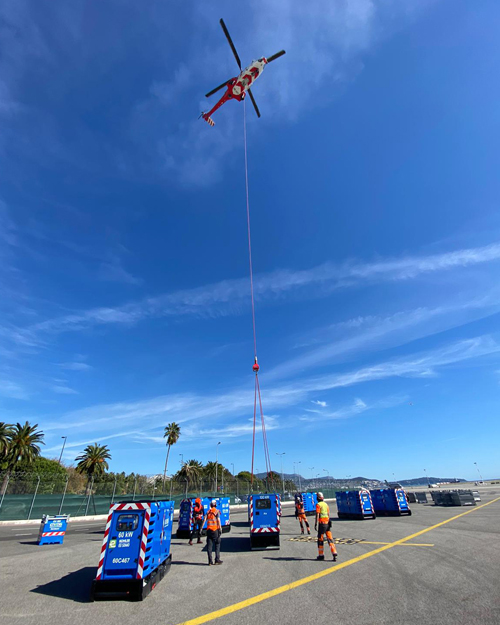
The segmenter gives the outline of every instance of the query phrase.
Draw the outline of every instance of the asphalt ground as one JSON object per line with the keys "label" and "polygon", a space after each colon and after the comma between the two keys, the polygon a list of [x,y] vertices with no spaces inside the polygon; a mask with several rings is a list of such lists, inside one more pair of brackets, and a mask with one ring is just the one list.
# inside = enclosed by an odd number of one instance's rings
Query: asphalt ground
{"label": "asphalt ground", "polygon": [[[89,589],[96,570],[102,538],[103,523],[73,523],[63,545],[36,546],[35,542],[37,531],[31,526],[2,527],[0,533],[0,621],[1,625],[70,623],[74,625],[96,623],[128,625],[139,621],[155,624],[174,625],[186,622],[195,625],[216,620],[221,625],[244,625],[248,623],[300,623],[361,625],[368,624],[472,624],[491,625],[500,623],[500,491],[490,489],[478,507],[445,508],[413,504],[411,517],[384,517],[362,521],[332,521],[332,534],[337,539],[339,556],[337,563],[331,561],[325,544],[326,561],[318,563],[316,542],[302,541],[292,509],[285,507],[282,519],[281,547],[280,551],[250,552],[246,513],[232,514],[232,531],[222,537],[222,566],[208,567],[204,548],[172,538],[173,565],[170,572],[143,602],[112,601],[89,603]],[[335,505],[330,506],[335,519]]]}

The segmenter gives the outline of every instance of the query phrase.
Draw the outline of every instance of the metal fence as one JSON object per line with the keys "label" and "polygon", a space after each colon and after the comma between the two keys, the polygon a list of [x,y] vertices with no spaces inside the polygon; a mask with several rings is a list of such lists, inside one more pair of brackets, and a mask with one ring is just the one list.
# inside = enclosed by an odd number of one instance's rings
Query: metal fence
{"label": "metal fence", "polygon": [[[181,500],[187,497],[205,497],[220,496],[229,497],[231,504],[245,503],[248,494],[262,492],[280,492],[284,501],[292,500],[295,489],[283,492],[281,480],[271,484],[258,480],[254,481],[253,488],[250,482],[232,478],[216,485],[214,480],[199,480],[195,481],[168,479],[163,482],[163,478],[142,476],[127,477],[123,475],[105,476],[87,481],[85,477],[73,473],[66,476],[56,476],[49,474],[35,474],[31,473],[6,475],[0,475],[0,521],[38,519],[44,514],[68,514],[73,517],[80,516],[107,514],[112,502],[128,500],[133,501],[163,499],[173,500],[177,509]],[[327,498],[333,497],[341,485],[332,482],[314,485],[321,488]]]}

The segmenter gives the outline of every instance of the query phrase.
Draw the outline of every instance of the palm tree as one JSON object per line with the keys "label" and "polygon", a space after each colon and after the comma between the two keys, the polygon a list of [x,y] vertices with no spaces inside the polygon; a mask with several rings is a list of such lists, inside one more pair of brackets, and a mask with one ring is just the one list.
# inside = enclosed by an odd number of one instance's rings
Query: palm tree
{"label": "palm tree", "polygon": [[165,426],[164,435],[163,435],[166,440],[167,452],[166,459],[163,478],[163,491],[165,488],[165,484],[167,469],[169,455],[171,446],[177,442],[180,436],[181,431],[180,427],[177,423],[173,422]]}
{"label": "palm tree", "polygon": [[210,461],[206,463],[203,472],[205,477],[209,479],[213,480],[213,484],[212,488],[215,492],[215,479],[217,474],[221,475],[220,474],[220,463]]}
{"label": "palm tree", "polygon": [[44,444],[43,440],[44,435],[41,431],[37,431],[38,423],[32,426],[27,422],[23,425],[17,423],[13,426],[4,426],[2,438],[6,440],[6,449],[4,446],[4,455],[6,463],[6,471],[1,490],[3,495],[6,490],[9,478],[12,471],[16,464],[20,461],[30,464],[40,455],[40,444]]}
{"label": "palm tree", "polygon": [[78,473],[87,475],[87,493],[88,495],[91,481],[94,477],[103,475],[109,467],[107,460],[112,458],[108,446],[95,443],[87,446],[82,454],[75,459],[77,463],[76,470]]}
{"label": "palm tree", "polygon": [[192,459],[184,463],[177,475],[178,478],[186,480],[188,484],[190,491],[192,486],[196,484],[199,480],[203,474],[203,465],[198,460]]}
{"label": "palm tree", "polygon": [[13,432],[12,426],[4,422],[0,422],[0,461],[7,456],[8,448],[9,448],[10,438]]}

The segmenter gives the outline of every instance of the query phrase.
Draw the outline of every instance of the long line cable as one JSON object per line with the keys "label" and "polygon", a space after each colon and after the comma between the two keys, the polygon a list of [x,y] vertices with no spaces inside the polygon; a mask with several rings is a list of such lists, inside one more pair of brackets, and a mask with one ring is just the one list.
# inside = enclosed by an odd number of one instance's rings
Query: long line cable
{"label": "long line cable", "polygon": [[257,414],[257,398],[260,411],[261,422],[266,469],[267,477],[271,472],[271,464],[266,431],[258,373],[259,369],[257,354],[256,325],[254,287],[251,236],[250,214],[249,191],[248,163],[247,144],[246,113],[246,101],[243,99],[243,117],[244,151],[246,203],[248,246],[251,299],[254,348],[254,363],[255,383],[254,400],[253,423],[252,458],[251,475],[251,483],[253,486],[254,470],[255,448],[256,420]]}

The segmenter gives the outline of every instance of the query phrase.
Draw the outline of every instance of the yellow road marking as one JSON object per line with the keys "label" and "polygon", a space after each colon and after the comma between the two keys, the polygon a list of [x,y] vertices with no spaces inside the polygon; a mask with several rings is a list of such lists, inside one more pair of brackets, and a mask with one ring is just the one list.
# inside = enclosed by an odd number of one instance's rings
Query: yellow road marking
{"label": "yellow road marking", "polygon": [[[433,547],[434,545],[435,544],[421,543],[403,543],[397,546],[406,546],[429,547]],[[363,540],[360,544],[381,545],[389,545],[393,543],[384,542],[372,541],[367,541]]]}
{"label": "yellow road marking", "polygon": [[322,578],[337,571],[341,570],[356,563],[405,543],[412,539],[438,528],[450,522],[494,503],[500,500],[500,496],[491,501],[476,507],[470,509],[462,513],[403,538],[370,551],[360,556],[356,557],[304,578],[263,593],[226,607],[178,624],[179,625],[200,625],[238,611],[266,600],[288,591]]}

